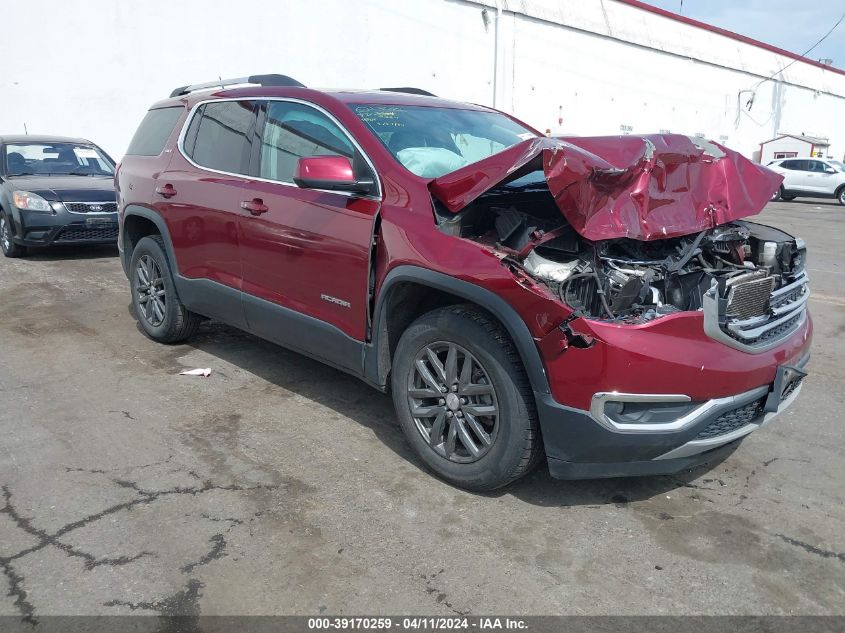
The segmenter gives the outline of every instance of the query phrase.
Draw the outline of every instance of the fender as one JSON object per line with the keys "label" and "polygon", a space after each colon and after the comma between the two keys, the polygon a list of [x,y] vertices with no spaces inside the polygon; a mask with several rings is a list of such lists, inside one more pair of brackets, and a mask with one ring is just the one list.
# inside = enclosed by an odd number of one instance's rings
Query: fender
{"label": "fender", "polygon": [[501,322],[515,344],[534,392],[540,394],[550,394],[550,389],[544,366],[534,340],[526,324],[516,311],[503,299],[491,291],[471,283],[421,267],[410,265],[400,265],[390,271],[383,282],[376,304],[373,322],[376,326],[373,331],[371,345],[366,349],[364,363],[365,380],[385,391],[387,372],[390,361],[388,357],[388,342],[385,333],[386,317],[384,308],[394,286],[402,282],[412,282],[461,297],[488,311]]}
{"label": "fender", "polygon": [[169,260],[174,263],[174,273],[178,277],[178,269],[176,257],[172,245],[172,241],[166,223],[160,214],[149,208],[134,204],[130,204],[125,207],[123,218],[120,223],[121,233],[118,245],[124,270],[128,277],[129,262],[132,254],[125,251],[123,241],[124,236],[123,229],[126,218],[133,216],[138,216],[149,220],[155,224],[163,238],[166,252]]}

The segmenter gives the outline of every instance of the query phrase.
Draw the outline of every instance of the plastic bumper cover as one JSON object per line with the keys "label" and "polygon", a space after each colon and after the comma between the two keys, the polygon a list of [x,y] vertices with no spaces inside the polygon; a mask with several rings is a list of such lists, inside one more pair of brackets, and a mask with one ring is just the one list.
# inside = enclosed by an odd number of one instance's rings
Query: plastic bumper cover
{"label": "plastic bumper cover", "polygon": [[605,420],[597,421],[595,407],[593,413],[561,405],[548,394],[535,394],[550,471],[553,477],[564,479],[576,479],[669,474],[722,459],[735,449],[744,437],[767,423],[791,406],[800,392],[804,367],[809,359],[808,354],[792,366],[782,366],[774,383],[728,397],[714,399],[697,405],[691,414],[686,416],[683,425],[666,425],[670,430],[655,430],[631,431],[627,424],[623,430],[610,428]]}

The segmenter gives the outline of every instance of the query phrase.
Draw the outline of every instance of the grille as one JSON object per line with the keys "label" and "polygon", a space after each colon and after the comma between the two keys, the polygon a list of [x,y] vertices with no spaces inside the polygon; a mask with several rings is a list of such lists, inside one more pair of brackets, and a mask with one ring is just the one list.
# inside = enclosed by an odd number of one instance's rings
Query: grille
{"label": "grille", "polygon": [[757,317],[767,313],[769,305],[770,296],[773,289],[775,278],[764,272],[737,276],[730,285],[727,307],[727,313],[742,319]]}
{"label": "grille", "polygon": [[65,202],[64,205],[70,212],[77,213],[112,213],[117,212],[117,206],[116,202]]}
{"label": "grille", "polygon": [[760,345],[770,340],[775,340],[785,335],[798,323],[802,316],[803,312],[795,315],[786,321],[772,328],[765,330],[758,336],[750,338],[743,337],[733,332],[729,332],[729,335],[747,345]]}
{"label": "grille", "polygon": [[697,435],[695,439],[700,440],[711,438],[726,434],[743,427],[752,422],[763,414],[763,408],[765,401],[765,397],[758,400],[729,411],[721,415]]}
{"label": "grille", "polygon": [[801,298],[805,290],[805,286],[800,286],[771,300],[771,308],[776,310],[785,306]]}
{"label": "grille", "polygon": [[116,224],[111,226],[93,228],[83,227],[66,227],[62,229],[54,241],[59,242],[82,241],[98,241],[117,240],[118,236],[118,227]]}

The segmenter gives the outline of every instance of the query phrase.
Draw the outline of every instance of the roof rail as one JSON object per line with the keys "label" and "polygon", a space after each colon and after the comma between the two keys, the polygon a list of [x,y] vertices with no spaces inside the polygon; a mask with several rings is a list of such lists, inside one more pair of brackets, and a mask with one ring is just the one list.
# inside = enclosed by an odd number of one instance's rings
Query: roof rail
{"label": "roof rail", "polygon": [[199,90],[211,88],[242,84],[254,84],[262,86],[289,87],[306,87],[302,83],[286,75],[274,74],[264,74],[262,75],[253,75],[245,77],[214,81],[200,84],[182,86],[175,89],[171,92],[170,97],[175,97],[183,95]]}
{"label": "roof rail", "polygon": [[385,91],[418,95],[436,97],[433,93],[419,88],[411,87],[396,87],[394,88],[380,88],[379,91]]}

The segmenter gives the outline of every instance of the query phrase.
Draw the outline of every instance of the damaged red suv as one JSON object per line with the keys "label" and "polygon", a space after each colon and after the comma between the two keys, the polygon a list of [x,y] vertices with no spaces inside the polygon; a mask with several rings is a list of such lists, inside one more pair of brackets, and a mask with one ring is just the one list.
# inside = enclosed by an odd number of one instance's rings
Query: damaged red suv
{"label": "damaged red suv", "polygon": [[506,114],[484,107],[448,101],[408,88],[356,92],[311,90],[283,75],[264,75],[178,89],[148,111],[117,174],[122,257],[139,323],[151,338],[170,344],[190,337],[204,318],[216,319],[330,364],[392,394],[400,424],[420,459],[439,476],[463,488],[488,491],[515,481],[545,457],[552,476],[567,479],[671,473],[726,456],[746,436],[792,404],[800,389],[811,341],[804,243],[780,230],[741,219],[759,212],[779,186],[782,177],[713,142],[676,135],[552,139]]}

